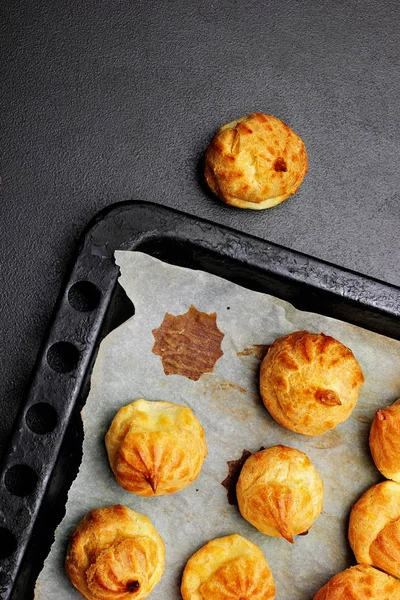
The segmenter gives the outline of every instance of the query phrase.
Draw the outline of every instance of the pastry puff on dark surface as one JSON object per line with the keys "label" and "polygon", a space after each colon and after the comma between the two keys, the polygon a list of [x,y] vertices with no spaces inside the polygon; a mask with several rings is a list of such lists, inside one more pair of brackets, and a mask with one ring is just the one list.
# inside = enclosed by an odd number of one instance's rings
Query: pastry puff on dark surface
{"label": "pastry puff on dark surface", "polygon": [[190,485],[198,476],[207,453],[207,448],[203,428],[191,410],[187,407],[163,401],[148,401],[140,399],[118,410],[105,437],[105,442],[111,468],[119,484],[128,491],[141,496],[155,496],[174,493]]}
{"label": "pastry puff on dark surface", "polygon": [[282,121],[271,115],[255,112],[223,125],[208,146],[205,155],[205,179],[212,192],[228,204],[236,207],[259,210],[272,207],[282,202],[297,191],[308,169],[308,160],[305,145],[301,138]]}
{"label": "pastry puff on dark surface", "polygon": [[86,600],[141,600],[147,597],[159,581],[164,571],[165,563],[164,542],[148,517],[120,505],[95,509],[86,514],[71,533],[65,564],[66,573],[71,582]]}

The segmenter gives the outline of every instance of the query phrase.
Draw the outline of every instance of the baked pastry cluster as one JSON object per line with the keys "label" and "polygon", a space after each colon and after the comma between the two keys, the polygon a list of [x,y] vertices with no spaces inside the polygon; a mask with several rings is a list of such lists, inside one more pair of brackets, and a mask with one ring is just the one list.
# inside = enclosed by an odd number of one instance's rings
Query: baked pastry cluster
{"label": "baked pastry cluster", "polygon": [[314,597],[314,600],[400,600],[400,582],[392,577],[368,565],[359,564],[337,574],[324,586],[320,589]]}
{"label": "baked pastry cluster", "polygon": [[211,540],[193,555],[188,561],[184,569],[181,586],[181,593],[184,600],[272,600],[275,596],[275,588],[272,574],[265,558],[260,548],[242,536],[236,534]]}
{"label": "baked pastry cluster", "polygon": [[260,378],[260,391],[264,404],[271,415],[279,424],[290,430],[310,436],[321,434],[346,420],[350,415],[356,404],[364,378],[359,364],[350,349],[337,340],[322,333],[317,334],[306,331],[297,331],[276,340],[270,347],[261,365]]}
{"label": "baked pastry cluster", "polygon": [[[265,406],[276,421],[288,429],[308,435],[321,434],[347,419],[355,406],[365,377],[351,350],[330,336],[299,331],[277,339],[271,346],[262,362],[260,374],[260,390]],[[374,486],[363,495],[352,509],[349,526],[349,541],[359,564],[336,575],[315,595],[314,600],[400,599],[400,555],[400,399],[392,406],[377,412],[370,434],[371,451],[377,466],[385,476],[398,481],[387,481]],[[190,409],[173,403],[140,399],[119,409],[104,439],[111,468],[119,484],[128,491],[143,496],[171,494],[188,486],[198,477],[207,453],[203,428]],[[91,510],[72,532],[65,565],[67,574],[75,588],[88,600],[140,600],[148,596],[163,574],[165,562],[163,541],[147,517],[120,505]],[[294,536],[307,533],[321,512],[324,498],[324,483],[306,453],[283,445],[277,445],[252,454],[245,461],[237,481],[236,494],[241,515],[263,534],[294,542]],[[235,534],[211,540],[189,559],[183,573],[181,588],[183,600],[271,600],[276,596],[272,574],[260,548],[245,538]]]}
{"label": "baked pastry cluster", "polygon": [[236,489],[239,509],[243,517],[261,532],[267,535],[275,537],[281,537],[293,543],[293,536],[307,532],[321,512],[323,505],[324,488],[323,483],[315,468],[307,456],[301,451],[284,446],[278,445],[253,454],[246,460],[239,477]]}
{"label": "baked pastry cluster", "polygon": [[205,155],[205,179],[212,192],[225,202],[235,207],[253,209],[264,209],[272,207],[282,202],[297,191],[308,169],[308,160],[305,145],[301,138],[282,121],[273,116],[255,112],[223,125],[208,146]]}
{"label": "baked pastry cluster", "polygon": [[207,453],[207,448],[203,428],[190,409],[183,406],[167,402],[148,401],[140,399],[118,410],[105,437],[107,451],[111,468],[119,484],[128,491],[143,496],[155,496],[174,493],[190,485],[198,476]]}
{"label": "baked pastry cluster", "polygon": [[80,522],[71,534],[65,565],[66,572],[71,582],[84,598],[88,600],[141,600],[147,597],[159,581],[164,571],[165,561],[164,542],[148,518],[121,505],[116,505],[90,511]]}
{"label": "baked pastry cluster", "polygon": [[400,398],[391,406],[377,411],[371,427],[369,442],[372,456],[376,466],[385,478],[400,482]]}
{"label": "baked pastry cluster", "polygon": [[372,456],[377,467],[386,478],[390,479],[369,488],[355,504],[351,511],[348,536],[350,544],[358,562],[374,566],[392,576],[400,578],[400,435],[399,431],[400,421],[400,400],[397,400],[393,405],[377,411],[370,432],[369,442]]}
{"label": "baked pastry cluster", "polygon": [[349,541],[358,562],[371,565],[391,575],[400,578],[400,482],[386,481],[372,487],[366,491],[352,508],[349,525]]}

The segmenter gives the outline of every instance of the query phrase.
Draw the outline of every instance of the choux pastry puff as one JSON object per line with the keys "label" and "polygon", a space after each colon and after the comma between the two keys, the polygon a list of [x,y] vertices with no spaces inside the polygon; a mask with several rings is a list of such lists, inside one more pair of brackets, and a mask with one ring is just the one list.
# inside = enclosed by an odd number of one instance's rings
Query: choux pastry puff
{"label": "choux pastry puff", "polygon": [[159,581],[164,571],[165,561],[164,542],[149,519],[145,516],[121,505],[102,508],[95,509],[86,514],[75,528],[71,535],[65,563],[66,572],[71,582],[86,600],[142,600],[148,596]]}
{"label": "choux pastry puff", "polygon": [[105,442],[111,468],[119,484],[128,491],[143,496],[155,496],[177,492],[191,484],[198,476],[207,453],[207,448],[203,429],[190,408],[168,402],[144,400],[140,399],[118,410],[105,437]]}

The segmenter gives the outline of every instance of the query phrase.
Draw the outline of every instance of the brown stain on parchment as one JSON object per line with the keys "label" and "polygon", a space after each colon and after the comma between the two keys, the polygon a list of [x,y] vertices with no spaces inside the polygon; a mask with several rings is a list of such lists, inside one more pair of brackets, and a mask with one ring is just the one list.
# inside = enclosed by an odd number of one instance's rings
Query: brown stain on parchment
{"label": "brown stain on parchment", "polygon": [[[236,486],[243,466],[246,461],[253,453],[245,449],[244,449],[240,458],[233,460],[227,461],[228,469],[228,474],[226,478],[220,483],[227,491],[228,501],[230,505],[236,505],[238,504],[236,492]],[[266,448],[262,446],[259,450],[260,452]]]}
{"label": "brown stain on parchment", "polygon": [[271,345],[257,344],[252,345],[252,346],[245,348],[241,351],[237,352],[237,356],[241,358],[249,356],[261,361],[267,353],[270,346]]}
{"label": "brown stain on parchment", "polygon": [[[223,409],[231,415],[237,421],[242,422],[248,419],[252,416],[253,412],[247,397],[248,391],[243,387],[230,380],[224,380],[212,375],[208,375],[203,379],[199,388],[199,392],[210,399],[223,406]],[[239,404],[239,405],[232,402],[232,394],[239,394],[243,399],[243,405]]]}
{"label": "brown stain on parchment", "polygon": [[208,314],[197,310],[192,304],[190,308],[185,314],[176,316],[166,313],[160,327],[152,331],[155,341],[152,350],[154,354],[161,356],[164,371],[166,375],[178,374],[194,381],[198,380],[203,374],[212,372],[217,361],[223,354],[221,344],[224,335],[219,329],[216,323],[216,313]]}
{"label": "brown stain on parchment", "polygon": [[228,467],[228,474],[226,478],[220,483],[227,491],[228,501],[230,505],[237,505],[236,487],[239,477],[241,471],[243,466],[246,461],[252,454],[249,450],[244,449],[240,458],[235,460],[227,461]]}
{"label": "brown stain on parchment", "polygon": [[359,414],[361,415],[354,415],[354,419],[359,422],[363,424],[372,424],[373,418],[374,417],[368,417],[370,416]]}
{"label": "brown stain on parchment", "polygon": [[217,385],[219,389],[223,391],[228,390],[233,390],[231,389],[238,391],[239,393],[246,394],[246,389],[243,387],[231,381],[227,380],[220,380],[222,381],[218,381]]}
{"label": "brown stain on parchment", "polygon": [[335,448],[339,446],[343,443],[343,437],[338,431],[332,430],[327,432],[321,436],[315,439],[311,445],[313,447],[319,449],[330,449]]}

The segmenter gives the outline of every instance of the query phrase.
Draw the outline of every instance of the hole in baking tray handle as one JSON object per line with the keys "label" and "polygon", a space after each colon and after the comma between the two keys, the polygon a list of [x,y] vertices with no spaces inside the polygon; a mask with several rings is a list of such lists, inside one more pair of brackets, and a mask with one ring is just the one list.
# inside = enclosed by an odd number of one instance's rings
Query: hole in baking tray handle
{"label": "hole in baking tray handle", "polygon": [[37,483],[37,475],[33,469],[27,465],[23,464],[17,464],[8,469],[5,474],[5,485],[10,493],[16,496],[26,496],[33,492]]}
{"label": "hole in baking tray handle", "polygon": [[73,344],[69,342],[62,341],[54,343],[48,350],[47,355],[47,361],[50,367],[55,371],[61,373],[66,373],[72,371],[76,366],[79,360],[79,351]]}
{"label": "hole in baking tray handle", "polygon": [[88,281],[79,281],[71,286],[68,292],[68,300],[70,305],[77,311],[84,312],[92,311],[97,308],[100,302],[101,296],[100,290],[92,283]]}
{"label": "hole in baking tray handle", "polygon": [[8,529],[4,527],[0,527],[0,559],[6,558],[12,554],[16,549],[17,547],[17,541],[13,533]]}
{"label": "hole in baking tray handle", "polygon": [[57,424],[58,418],[56,410],[49,404],[44,402],[33,404],[27,411],[25,418],[28,428],[33,432],[42,435],[52,432],[55,428]]}

